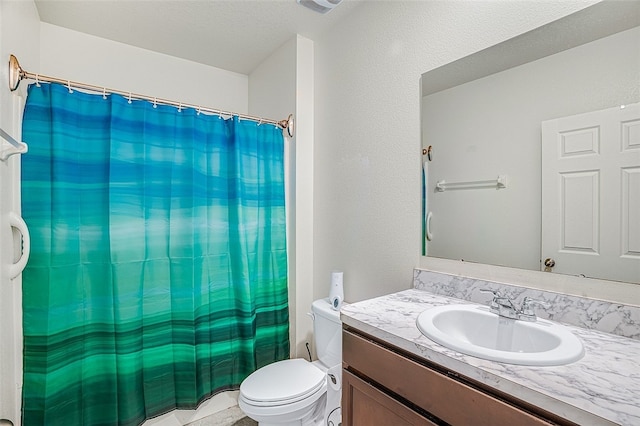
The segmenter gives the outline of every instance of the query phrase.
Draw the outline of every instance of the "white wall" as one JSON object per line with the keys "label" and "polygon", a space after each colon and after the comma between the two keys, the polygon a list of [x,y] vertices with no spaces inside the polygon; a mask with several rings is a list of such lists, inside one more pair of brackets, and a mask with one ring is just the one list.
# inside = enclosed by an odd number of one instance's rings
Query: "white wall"
{"label": "white wall", "polygon": [[301,36],[297,36],[286,43],[255,69],[249,77],[249,113],[255,115],[278,119],[283,119],[293,112],[296,126],[294,137],[287,140],[286,164],[287,170],[287,194],[289,278],[290,337],[292,357],[307,357],[305,342],[312,343],[312,321],[306,314],[310,309],[313,298],[313,241],[312,237],[313,229],[313,42]]}
{"label": "white wall", "polygon": [[244,75],[108,40],[42,22],[40,33],[41,53],[39,70],[25,67],[29,71],[95,85],[120,90],[239,113],[248,113],[248,77]]}
{"label": "white wall", "polygon": [[[20,161],[20,155],[10,157],[8,162],[0,161],[0,425],[10,424],[7,420],[16,425],[20,424],[20,414],[22,379],[22,303],[21,276],[13,280],[8,279],[8,265],[14,262],[15,245],[19,240],[17,236],[14,240],[7,218],[9,211],[20,213],[20,194],[18,188]],[[25,96],[25,84],[16,92],[10,92],[8,88],[8,72],[6,64],[11,53],[17,56],[25,68],[39,66],[39,18],[34,2],[19,2],[2,0],[0,4],[0,60],[4,64],[0,69],[0,127],[19,141],[21,136],[21,118]],[[2,140],[0,147],[4,148],[9,145]]]}
{"label": "white wall", "polygon": [[294,321],[296,328],[296,337],[295,344],[297,357],[305,357],[304,342],[310,342],[313,352],[317,350],[313,344],[313,324],[308,315],[311,309],[311,304],[314,299],[314,277],[313,273],[314,261],[314,151],[315,144],[314,135],[314,44],[311,40],[297,36],[296,92],[297,100],[295,113],[296,121],[296,140],[294,160],[295,176],[295,248],[296,264],[295,271],[296,289],[296,316]]}
{"label": "white wall", "polygon": [[[541,172],[540,123],[546,120],[640,101],[638,90],[640,58],[640,28],[635,28],[514,68],[430,95],[423,98],[423,135],[425,143],[434,146],[434,160],[428,164],[430,188],[428,192],[428,205],[433,214],[432,224],[433,240],[428,243],[428,254],[432,256],[536,270],[540,267],[541,225]],[[433,187],[438,180],[445,179],[452,183],[495,178],[499,174],[508,174],[508,188],[504,190],[488,190],[434,192]]]}
{"label": "white wall", "polygon": [[420,208],[421,145],[420,136],[420,77],[422,73],[574,12],[595,2],[454,2],[390,1],[386,2],[367,2],[315,42],[316,60],[316,82],[314,210],[314,291],[316,296],[328,294],[330,270],[335,269],[345,270],[345,300],[355,301],[408,288],[411,284],[412,269],[420,264],[421,239]]}

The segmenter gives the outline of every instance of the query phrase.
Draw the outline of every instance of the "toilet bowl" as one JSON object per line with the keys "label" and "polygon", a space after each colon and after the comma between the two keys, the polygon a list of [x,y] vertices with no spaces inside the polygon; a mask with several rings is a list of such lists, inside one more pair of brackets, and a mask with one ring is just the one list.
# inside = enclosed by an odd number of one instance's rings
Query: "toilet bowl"
{"label": "toilet bowl", "polygon": [[316,424],[315,419],[320,413],[323,403],[326,398],[326,382],[325,373],[315,365],[303,359],[292,359],[278,362],[265,366],[245,379],[241,385],[239,400],[239,406],[248,416],[259,422],[260,426],[271,425],[309,425]]}
{"label": "toilet bowl", "polygon": [[[314,320],[314,339],[319,357],[318,361],[310,362],[304,359],[292,359],[276,362],[263,367],[254,372],[243,381],[240,387],[239,406],[247,416],[259,422],[259,426],[324,426],[326,413],[339,411],[339,402],[333,407],[327,407],[327,374],[328,368],[341,364],[341,324],[338,311],[332,310],[328,298],[312,302],[312,316]],[[330,389],[329,392],[339,392],[339,389]],[[334,397],[330,401],[340,400]]]}

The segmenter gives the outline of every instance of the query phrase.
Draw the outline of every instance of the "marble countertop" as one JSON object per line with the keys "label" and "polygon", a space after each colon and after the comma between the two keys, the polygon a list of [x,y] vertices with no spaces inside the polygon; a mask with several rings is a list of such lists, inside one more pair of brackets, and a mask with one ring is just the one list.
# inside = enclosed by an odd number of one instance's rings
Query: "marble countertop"
{"label": "marble countertop", "polygon": [[579,424],[592,425],[640,425],[640,341],[601,332],[565,325],[581,339],[585,348],[585,355],[581,360],[565,366],[538,367],[507,364],[485,360],[459,353],[438,344],[421,334],[416,325],[416,319],[421,312],[432,307],[455,303],[470,303],[462,300],[436,295],[423,290],[412,289],[343,306],[341,310],[341,318],[343,323],[397,347],[496,389],[533,404]]}

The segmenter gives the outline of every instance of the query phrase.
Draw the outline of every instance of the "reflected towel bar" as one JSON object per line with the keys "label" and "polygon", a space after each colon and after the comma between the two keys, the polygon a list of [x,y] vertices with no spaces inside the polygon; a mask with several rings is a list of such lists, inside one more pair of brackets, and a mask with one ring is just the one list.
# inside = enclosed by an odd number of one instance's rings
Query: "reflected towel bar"
{"label": "reflected towel bar", "polygon": [[447,190],[460,189],[492,188],[502,189],[507,187],[507,175],[499,175],[497,179],[489,180],[474,181],[460,182],[446,182],[445,180],[441,180],[437,181],[436,186],[436,192],[443,192]]}

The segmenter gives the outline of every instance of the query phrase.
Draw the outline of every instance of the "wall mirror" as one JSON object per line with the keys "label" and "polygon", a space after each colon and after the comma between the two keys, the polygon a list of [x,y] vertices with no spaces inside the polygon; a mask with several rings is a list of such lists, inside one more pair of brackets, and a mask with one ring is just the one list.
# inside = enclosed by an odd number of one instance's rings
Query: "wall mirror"
{"label": "wall mirror", "polygon": [[[423,74],[421,79],[423,165],[423,255],[532,270],[539,270],[618,281],[640,283],[640,116],[640,1],[604,1],[502,43]],[[607,125],[594,122],[591,114],[613,110],[615,124],[609,127],[618,139],[610,140],[605,137]],[[601,171],[601,162],[606,152],[625,153],[626,157],[615,164],[613,173]],[[565,171],[555,163],[577,159],[588,161]],[[543,126],[547,129],[543,142]]]}

